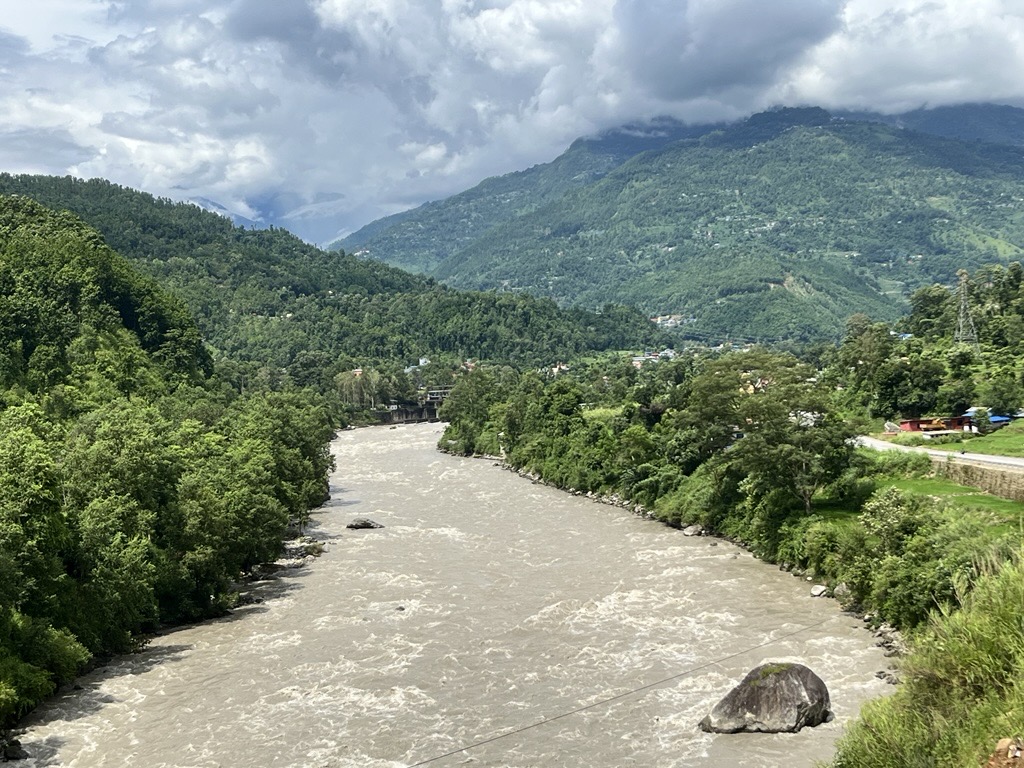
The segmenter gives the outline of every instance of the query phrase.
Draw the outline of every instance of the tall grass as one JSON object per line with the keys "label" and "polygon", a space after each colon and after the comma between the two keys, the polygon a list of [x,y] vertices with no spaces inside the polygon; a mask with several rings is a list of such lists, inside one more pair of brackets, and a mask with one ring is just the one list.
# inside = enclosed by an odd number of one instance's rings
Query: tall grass
{"label": "tall grass", "polygon": [[839,744],[833,768],[949,768],[982,766],[1000,738],[1024,735],[1024,555],[1019,554],[1001,568],[993,562],[972,585],[960,582],[961,610],[949,609],[936,613],[915,640],[914,650],[902,663],[903,684],[893,696],[869,703]]}

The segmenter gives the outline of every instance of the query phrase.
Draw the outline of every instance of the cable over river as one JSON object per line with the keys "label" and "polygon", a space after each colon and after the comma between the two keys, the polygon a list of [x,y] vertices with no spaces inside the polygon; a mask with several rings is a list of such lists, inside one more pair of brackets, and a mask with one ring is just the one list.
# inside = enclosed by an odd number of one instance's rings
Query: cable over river
{"label": "cable over river", "polygon": [[[809,586],[726,542],[694,537],[612,507],[535,484],[486,461],[454,458],[435,451],[440,424],[344,431],[332,445],[337,457],[331,501],[316,514],[312,534],[327,542],[327,552],[309,567],[285,571],[255,588],[264,602],[238,609],[226,619],[166,632],[137,655],[123,657],[79,680],[80,689],[59,695],[32,715],[22,741],[36,766],[263,767],[556,766],[783,766],[797,768],[830,758],[834,742],[865,700],[892,690],[874,676],[889,664],[860,620],[841,614],[835,601],[811,598]],[[708,735],[696,724],[747,671],[766,660],[800,661],[815,671],[829,686],[836,720],[796,734]],[[386,526],[376,530],[345,530],[354,517],[368,517]]]}

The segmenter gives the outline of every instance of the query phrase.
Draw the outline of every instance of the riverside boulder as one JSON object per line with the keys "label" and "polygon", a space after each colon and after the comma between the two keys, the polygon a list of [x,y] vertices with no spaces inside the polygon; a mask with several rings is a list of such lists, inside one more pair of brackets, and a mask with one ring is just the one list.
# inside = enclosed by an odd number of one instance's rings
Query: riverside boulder
{"label": "riverside boulder", "polygon": [[1019,766],[1024,766],[1024,740],[1018,737],[1014,739],[1005,738],[998,742],[996,750],[990,757],[984,768],[1016,768]]}
{"label": "riverside boulder", "polygon": [[816,726],[830,719],[830,699],[826,685],[815,673],[805,666],[797,663],[765,663],[750,671],[737,686],[728,693],[698,725],[703,731],[718,733],[756,732],[796,732],[805,726]]}

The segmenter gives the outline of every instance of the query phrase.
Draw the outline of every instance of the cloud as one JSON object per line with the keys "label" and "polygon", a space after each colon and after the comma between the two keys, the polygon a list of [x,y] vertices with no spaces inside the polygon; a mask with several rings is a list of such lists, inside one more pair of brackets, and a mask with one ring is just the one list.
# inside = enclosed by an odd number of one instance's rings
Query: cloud
{"label": "cloud", "polygon": [[839,0],[808,2],[801,0],[776,0],[768,4],[760,0],[620,0],[615,9],[616,28],[619,34],[618,65],[631,74],[635,86],[666,102],[722,97],[727,94],[761,88],[774,82],[782,72],[810,48],[840,28],[843,3]]}
{"label": "cloud", "polygon": [[252,218],[285,222],[307,238],[323,241],[380,215],[459,191],[488,176],[551,159],[577,136],[638,119],[665,114],[693,121],[735,118],[777,103],[816,103],[831,107],[868,107],[890,111],[964,101],[1018,101],[1023,97],[1024,25],[1017,0],[523,0],[39,0],[31,7],[6,14],[0,34],[0,106],[5,116],[4,168],[102,176],[161,195],[213,199]]}
{"label": "cloud", "polygon": [[61,169],[69,168],[92,157],[92,150],[77,143],[69,131],[59,129],[22,128],[8,131],[0,131],[0,169],[10,173],[21,173],[44,174],[62,173]]}
{"label": "cloud", "polygon": [[1019,102],[1024,94],[1019,72],[1024,71],[1024,7],[1016,0],[974,0],[968,3],[945,0],[851,0],[844,10],[842,28],[809,52],[806,61],[782,90],[826,106],[871,107],[893,112],[928,106],[981,101]]}
{"label": "cloud", "polygon": [[0,30],[0,66],[5,68],[18,65],[23,62],[30,51],[30,46],[28,40],[22,37]]}

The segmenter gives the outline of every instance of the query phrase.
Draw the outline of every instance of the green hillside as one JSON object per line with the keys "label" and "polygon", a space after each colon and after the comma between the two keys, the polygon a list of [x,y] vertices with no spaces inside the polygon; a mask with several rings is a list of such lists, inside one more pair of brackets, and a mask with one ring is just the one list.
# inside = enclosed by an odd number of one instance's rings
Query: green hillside
{"label": "green hillside", "polygon": [[383,264],[308,245],[283,229],[245,230],[193,205],[176,203],[98,180],[0,174],[0,193],[29,196],[54,209],[68,209],[97,229],[111,246],[138,268],[183,299],[215,353],[243,363],[288,371],[300,383],[326,382],[341,369],[384,361],[405,366],[422,356],[460,358],[475,357],[527,365],[543,364],[592,350],[641,347],[662,342],[656,329],[639,313],[612,308],[602,313],[559,310],[552,301],[519,294],[461,292]]}
{"label": "green hillside", "polygon": [[196,325],[182,303],[130,268],[129,264],[106,246],[98,234],[71,215],[54,213],[25,197],[0,198],[0,386],[36,392],[74,380],[81,392],[96,378],[95,364],[127,395],[149,376],[189,381],[210,372],[210,361]]}
{"label": "green hillside", "polygon": [[[838,337],[846,317],[857,311],[890,320],[906,311],[906,296],[919,285],[952,281],[955,269],[1020,258],[1024,245],[1024,161],[1015,147],[939,137],[878,123],[835,119],[822,109],[806,108],[766,112],[733,126],[637,155],[596,181],[581,185],[489,229],[441,261],[431,274],[453,287],[478,289],[499,288],[549,296],[563,305],[595,306],[611,300],[635,305],[650,314],[677,315],[686,331],[698,336],[735,336],[759,339]],[[453,242],[445,218],[418,217],[419,242]],[[405,259],[401,252],[387,253],[380,234],[369,247],[370,254],[388,261]],[[952,118],[930,115],[933,123],[948,125]],[[435,208],[451,212],[447,200]]]}
{"label": "green hillside", "polygon": [[468,191],[375,221],[337,242],[338,247],[419,273],[430,273],[446,259],[474,242],[492,228],[532,212],[565,196],[570,191],[592,183],[637,154],[663,147],[671,142],[703,135],[714,127],[707,125],[688,126],[670,119],[662,119],[650,123],[625,126],[596,137],[577,139],[567,151],[550,163],[534,166],[526,170],[487,179]]}
{"label": "green hillside", "polygon": [[881,122],[897,127],[935,135],[966,140],[1024,146],[1024,109],[1004,105],[988,104],[966,104],[914,110],[906,113],[889,115],[867,112],[837,113],[847,119]]}

